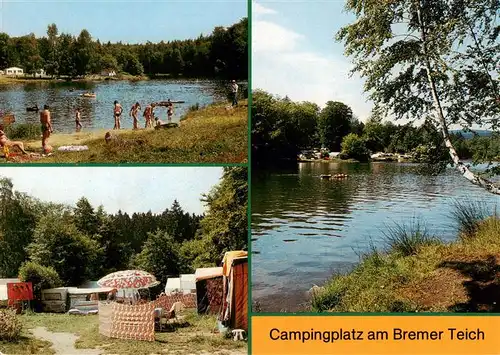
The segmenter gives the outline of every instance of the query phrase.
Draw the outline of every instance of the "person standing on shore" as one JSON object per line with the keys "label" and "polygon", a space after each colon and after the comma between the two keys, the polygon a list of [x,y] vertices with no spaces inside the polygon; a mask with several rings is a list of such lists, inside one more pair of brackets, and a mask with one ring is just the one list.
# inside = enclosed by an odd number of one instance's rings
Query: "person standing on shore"
{"label": "person standing on shore", "polygon": [[42,134],[42,146],[44,153],[49,153],[50,151],[50,147],[48,144],[48,137],[49,139],[51,133],[53,132],[51,122],[51,114],[49,110],[49,106],[44,104],[44,108],[42,112],[40,112],[40,119]]}
{"label": "person standing on shore", "polygon": [[168,99],[167,104],[167,108],[168,122],[171,122],[172,117],[174,112],[173,105],[170,99]]}
{"label": "person standing on shore", "polygon": [[148,126],[151,126],[152,112],[152,104],[148,104],[150,105],[147,105],[144,111],[143,115],[145,119],[145,128],[148,128]]}
{"label": "person standing on shore", "polygon": [[79,132],[81,130],[82,126],[80,122],[81,116],[80,109],[78,108],[77,107],[75,115],[76,131]]}
{"label": "person standing on shore", "polygon": [[232,102],[232,107],[237,106],[238,102],[237,100],[238,92],[238,86],[235,80],[232,80],[231,84]]}
{"label": "person standing on shore", "polygon": [[115,122],[113,130],[114,129],[121,129],[120,122],[120,117],[122,113],[123,109],[119,102],[115,100],[114,103],[114,120]]}
{"label": "person standing on shore", "polygon": [[138,129],[138,117],[137,119],[138,111],[142,109],[140,105],[137,101],[132,107],[129,113],[129,114],[133,119],[133,129],[136,130]]}

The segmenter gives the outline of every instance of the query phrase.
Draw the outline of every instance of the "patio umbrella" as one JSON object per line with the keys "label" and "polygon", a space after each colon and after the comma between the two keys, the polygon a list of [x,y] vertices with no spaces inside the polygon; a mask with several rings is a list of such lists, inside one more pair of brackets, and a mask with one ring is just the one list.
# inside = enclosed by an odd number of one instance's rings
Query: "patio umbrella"
{"label": "patio umbrella", "polygon": [[117,289],[140,289],[149,288],[157,285],[160,283],[156,280],[155,276],[147,272],[140,270],[127,270],[123,271],[120,271],[109,274],[97,281],[97,284],[102,287],[109,287]]}

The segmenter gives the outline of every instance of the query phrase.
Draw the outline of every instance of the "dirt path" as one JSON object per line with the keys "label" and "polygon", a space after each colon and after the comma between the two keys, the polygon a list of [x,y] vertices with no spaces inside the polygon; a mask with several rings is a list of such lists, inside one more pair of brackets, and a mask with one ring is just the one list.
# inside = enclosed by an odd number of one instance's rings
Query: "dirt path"
{"label": "dirt path", "polygon": [[32,330],[32,332],[35,337],[40,339],[52,342],[52,347],[56,352],[56,354],[72,355],[83,354],[95,355],[99,355],[103,352],[98,349],[75,349],[75,341],[79,338],[76,335],[68,333],[56,333],[48,331],[43,327],[38,327]]}

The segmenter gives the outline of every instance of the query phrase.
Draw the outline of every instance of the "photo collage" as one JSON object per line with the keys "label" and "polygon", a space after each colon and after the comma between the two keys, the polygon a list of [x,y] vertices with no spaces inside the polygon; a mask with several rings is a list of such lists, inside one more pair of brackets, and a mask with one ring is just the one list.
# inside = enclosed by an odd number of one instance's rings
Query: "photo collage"
{"label": "photo collage", "polygon": [[218,355],[273,354],[467,354],[488,355],[500,353],[500,194],[500,0],[330,0],[318,1],[240,0],[147,1],[4,0],[0,7],[0,354],[213,354]]}

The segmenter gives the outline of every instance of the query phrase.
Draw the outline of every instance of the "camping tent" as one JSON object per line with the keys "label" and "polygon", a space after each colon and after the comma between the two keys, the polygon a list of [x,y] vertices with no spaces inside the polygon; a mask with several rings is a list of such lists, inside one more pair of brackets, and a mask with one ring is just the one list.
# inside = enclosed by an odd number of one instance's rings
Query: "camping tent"
{"label": "camping tent", "polygon": [[16,283],[21,282],[19,279],[15,278],[7,278],[3,279],[0,279],[0,301],[6,301],[8,300],[7,283]]}
{"label": "camping tent", "polygon": [[245,251],[232,251],[226,253],[223,260],[223,293],[224,297],[223,300],[222,319],[223,323],[233,329],[248,329],[248,253]]}
{"label": "camping tent", "polygon": [[186,294],[193,292],[196,288],[195,281],[195,274],[182,274],[177,278],[168,278],[165,288],[165,293],[168,294],[179,292]]}
{"label": "camping tent", "polygon": [[197,313],[202,314],[209,313],[214,314],[218,314],[221,310],[223,294],[222,279],[222,267],[214,267],[212,268],[198,268],[195,273],[197,302]]}

